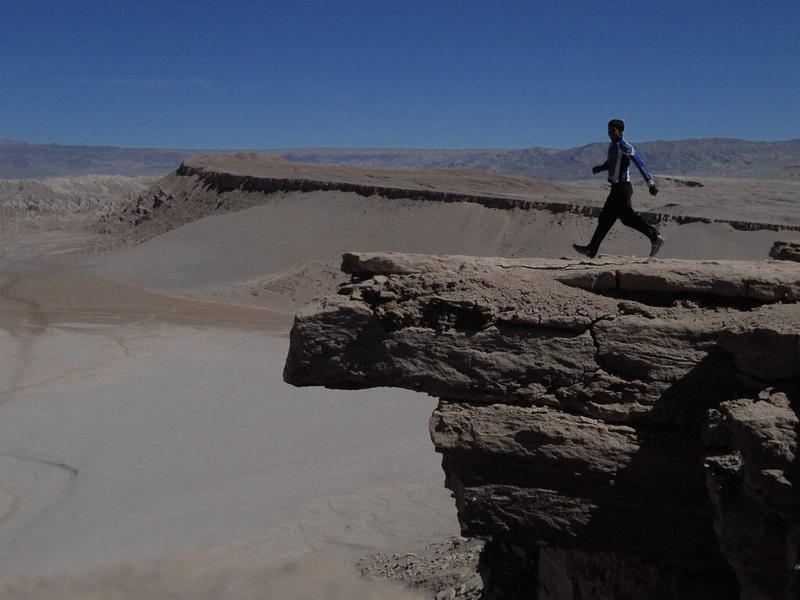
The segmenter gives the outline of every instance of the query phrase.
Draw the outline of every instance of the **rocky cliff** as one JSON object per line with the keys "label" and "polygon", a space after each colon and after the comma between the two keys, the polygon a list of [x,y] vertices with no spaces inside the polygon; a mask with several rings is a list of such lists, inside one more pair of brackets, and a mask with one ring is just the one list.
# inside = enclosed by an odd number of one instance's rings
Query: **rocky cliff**
{"label": "rocky cliff", "polygon": [[36,224],[45,221],[76,222],[114,213],[146,193],[156,178],[138,177],[87,175],[86,176],[53,178],[41,180],[0,180],[0,231]]}
{"label": "rocky cliff", "polygon": [[669,261],[638,262],[622,258],[597,262],[353,253],[345,255],[342,268],[353,277],[337,294],[308,306],[296,316],[284,377],[288,383],[339,388],[402,387],[434,395],[441,400],[430,421],[431,439],[442,457],[446,485],[453,493],[463,534],[488,540],[480,562],[488,598],[795,598],[800,592],[798,461],[797,450],[800,373],[800,272],[793,262]]}

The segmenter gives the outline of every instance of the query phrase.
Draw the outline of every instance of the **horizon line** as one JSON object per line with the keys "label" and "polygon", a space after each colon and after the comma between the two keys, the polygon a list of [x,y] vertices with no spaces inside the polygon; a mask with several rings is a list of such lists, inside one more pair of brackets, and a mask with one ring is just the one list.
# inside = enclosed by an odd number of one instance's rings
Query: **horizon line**
{"label": "horizon line", "polygon": [[[535,150],[566,151],[606,142],[602,139],[575,146],[563,147],[533,146],[485,147],[476,146],[464,147],[430,146],[426,147],[398,146],[286,146],[256,148],[250,147],[203,148],[149,146],[127,146],[108,144],[82,144],[55,142],[31,142],[27,140],[16,138],[0,138],[0,146],[20,145],[29,146],[48,146],[137,150],[148,150],[182,152],[278,152],[320,150],[359,151],[450,151],[473,152]],[[638,144],[664,143],[674,143],[686,141],[701,141],[705,140],[726,141],[735,141],[751,143],[783,143],[800,142],[800,138],[762,140],[730,137],[691,137],[689,138],[661,139],[637,141]]]}

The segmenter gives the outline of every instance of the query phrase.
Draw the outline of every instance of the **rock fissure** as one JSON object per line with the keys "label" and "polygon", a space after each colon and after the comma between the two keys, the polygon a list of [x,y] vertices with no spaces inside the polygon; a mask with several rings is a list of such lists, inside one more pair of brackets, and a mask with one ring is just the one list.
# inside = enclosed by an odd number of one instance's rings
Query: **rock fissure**
{"label": "rock fissure", "polygon": [[600,359],[601,349],[600,343],[598,337],[598,333],[596,329],[596,326],[599,322],[613,319],[618,315],[604,315],[604,316],[594,319],[586,330],[590,333],[595,349],[595,362],[598,368],[602,368]]}

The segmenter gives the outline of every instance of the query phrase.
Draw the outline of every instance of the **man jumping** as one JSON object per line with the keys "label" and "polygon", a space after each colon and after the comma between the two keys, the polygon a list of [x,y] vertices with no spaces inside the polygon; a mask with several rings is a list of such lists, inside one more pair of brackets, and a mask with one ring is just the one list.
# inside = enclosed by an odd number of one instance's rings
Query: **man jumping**
{"label": "man jumping", "polygon": [[615,222],[619,218],[624,225],[631,227],[647,236],[651,243],[650,257],[655,256],[663,245],[664,239],[656,228],[646,223],[632,208],[631,201],[633,190],[630,180],[629,167],[631,159],[635,163],[648,185],[650,194],[654,196],[659,192],[654,180],[643,158],[635,152],[634,147],[623,139],[624,123],[621,119],[614,119],[608,122],[608,135],[611,141],[606,162],[592,168],[592,173],[596,174],[603,171],[608,171],[608,181],[611,185],[611,190],[598,219],[598,224],[590,243],[585,246],[573,244],[574,249],[579,253],[591,258],[595,257],[604,238]]}

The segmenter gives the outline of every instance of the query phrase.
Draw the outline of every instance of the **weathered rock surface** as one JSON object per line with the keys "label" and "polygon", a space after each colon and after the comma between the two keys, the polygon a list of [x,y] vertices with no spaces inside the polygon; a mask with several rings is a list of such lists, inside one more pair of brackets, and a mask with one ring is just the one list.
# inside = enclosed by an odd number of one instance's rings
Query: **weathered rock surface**
{"label": "weathered rock surface", "polygon": [[647,598],[794,598],[799,592],[797,442],[800,360],[800,270],[780,262],[606,260],[598,262],[352,253],[344,256],[343,269],[353,277],[338,293],[308,306],[296,316],[284,377],[289,383],[344,388],[395,386],[421,391],[441,398],[430,422],[431,437],[443,460],[447,488],[453,490],[463,534],[488,540],[481,563],[488,597],[525,597],[513,579],[538,587],[540,597]]}
{"label": "weathered rock surface", "polygon": [[776,241],[770,251],[769,256],[777,260],[782,260],[800,262],[800,241]]}
{"label": "weathered rock surface", "polygon": [[[724,402],[716,409],[711,411],[705,434],[707,444],[716,448],[707,458],[707,483],[710,496],[716,509],[715,525],[724,554],[739,576],[743,598],[774,598],[797,597],[800,531],[798,517],[800,513],[800,495],[797,491],[797,483],[800,479],[797,442],[800,425],[797,415],[796,394],[791,401],[786,393],[765,391],[756,399],[740,399]],[[787,594],[787,590],[793,590],[794,596]]]}
{"label": "weathered rock surface", "polygon": [[39,180],[0,180],[0,231],[15,230],[39,224],[44,221],[79,222],[89,217],[96,218],[116,212],[145,192],[156,180],[151,177],[137,177],[86,175],[78,177],[64,177]]}

